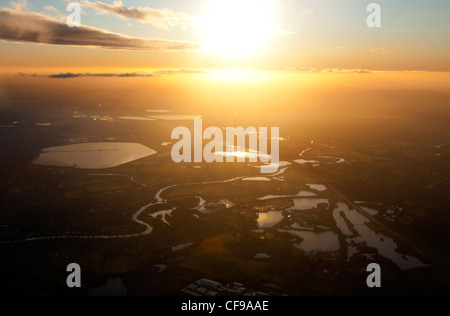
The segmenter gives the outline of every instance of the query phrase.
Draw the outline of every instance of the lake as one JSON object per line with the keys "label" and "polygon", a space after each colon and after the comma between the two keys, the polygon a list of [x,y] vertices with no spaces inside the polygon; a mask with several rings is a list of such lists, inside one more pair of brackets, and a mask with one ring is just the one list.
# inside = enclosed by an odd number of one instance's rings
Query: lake
{"label": "lake", "polygon": [[338,236],[335,232],[331,231],[319,232],[306,231],[290,230],[284,230],[280,229],[277,231],[287,233],[299,237],[303,240],[292,245],[297,248],[306,252],[332,252],[340,250],[340,245]]}
{"label": "lake", "polygon": [[41,151],[39,158],[32,162],[33,164],[47,166],[70,167],[82,169],[102,169],[115,167],[127,163],[156,154],[156,151],[140,144],[132,143],[121,143],[108,142],[104,143],[84,143],[46,148]]}
{"label": "lake", "polygon": [[[353,236],[348,226],[340,214],[343,213],[358,234],[358,236],[351,238],[347,238],[347,242],[353,242],[357,244],[365,244],[369,247],[377,249],[378,254],[393,261],[400,269],[405,270],[414,268],[427,266],[416,258],[399,252],[397,243],[390,237],[384,234],[375,232],[374,230],[367,225],[371,221],[360,213],[353,209],[350,209],[348,205],[340,202],[337,206],[333,213],[338,227],[345,236]],[[355,251],[351,253],[352,256],[357,253]]]}
{"label": "lake", "polygon": [[258,213],[258,218],[257,220],[258,228],[269,228],[274,226],[281,222],[284,218],[282,211],[268,211],[266,212],[262,212]]}

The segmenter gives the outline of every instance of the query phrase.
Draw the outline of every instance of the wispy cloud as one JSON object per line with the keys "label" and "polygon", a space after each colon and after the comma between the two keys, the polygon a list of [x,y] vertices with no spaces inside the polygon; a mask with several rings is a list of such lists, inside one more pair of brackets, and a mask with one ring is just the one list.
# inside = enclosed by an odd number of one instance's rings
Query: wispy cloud
{"label": "wispy cloud", "polygon": [[312,73],[335,74],[362,74],[383,73],[416,73],[423,72],[420,70],[375,70],[369,69],[347,68],[319,68],[297,67],[280,67],[278,68],[262,68],[263,70],[279,72],[279,71],[284,72],[291,72]]}
{"label": "wispy cloud", "polygon": [[[43,78],[60,79],[81,78],[86,77],[109,78],[150,78],[174,75],[193,74],[213,74],[218,70],[212,69],[158,69],[142,73],[131,72],[117,73],[93,73],[87,72],[81,73],[65,72],[54,74],[43,74],[18,72],[15,76],[24,77]],[[292,72],[318,74],[361,74],[384,73],[402,73],[409,72],[416,73],[420,71],[385,70],[354,69],[336,68],[313,68],[291,67],[281,67],[277,68],[262,68],[246,69],[249,71],[280,72]]]}
{"label": "wispy cloud", "polygon": [[83,5],[92,8],[96,9],[99,14],[113,14],[123,18],[135,20],[151,24],[155,27],[168,30],[169,29],[181,25],[186,25],[194,18],[184,13],[176,12],[168,8],[158,9],[147,7],[126,7],[122,1],[115,1],[111,4],[107,4],[99,1],[91,2],[87,0],[83,0]]}
{"label": "wispy cloud", "polygon": [[211,72],[209,70],[195,69],[161,69],[146,73],[137,73],[133,72],[117,73],[76,73],[68,72],[53,74],[46,75],[42,74],[30,73],[25,73],[21,72],[17,73],[17,76],[24,77],[45,78],[58,79],[80,78],[85,77],[110,78],[143,78],[158,77],[167,75],[186,74],[207,74]]}
{"label": "wispy cloud", "polygon": [[16,1],[11,1],[10,6],[13,10],[18,11],[22,11],[30,8],[31,6],[27,0],[14,0]]}
{"label": "wispy cloud", "polygon": [[85,77],[113,78],[119,78],[148,77],[152,77],[155,75],[151,74],[129,73],[73,73],[69,72],[56,74],[45,75],[33,73],[32,74],[28,73],[19,72],[16,76],[25,77],[42,78],[61,79],[65,79]]}
{"label": "wispy cloud", "polygon": [[379,49],[374,49],[369,52],[375,53],[388,54],[393,52],[386,48],[377,48]]}
{"label": "wispy cloud", "polygon": [[46,6],[44,6],[43,9],[47,11],[55,13],[59,13],[59,10],[54,7],[55,6],[48,5]]}
{"label": "wispy cloud", "polygon": [[78,28],[69,28],[65,23],[38,13],[33,13],[7,9],[0,10],[0,39],[5,41],[27,43],[55,45],[77,46],[94,47],[108,49],[135,50],[164,51],[187,51],[199,49],[199,44],[188,42],[150,39],[131,37],[121,34],[110,32],[97,28],[83,26]]}
{"label": "wispy cloud", "polygon": [[364,69],[356,69],[334,68],[312,68],[292,67],[282,67],[274,70],[289,71],[303,72],[312,73],[342,73],[346,73],[369,74],[374,72],[376,71]]}
{"label": "wispy cloud", "polygon": [[154,72],[153,73],[153,74],[158,75],[165,75],[184,74],[206,74],[211,73],[211,71],[198,69],[167,69],[163,70],[158,70]]}
{"label": "wispy cloud", "polygon": [[54,18],[61,21],[65,21],[67,17],[67,15],[61,13],[56,7],[49,5],[42,7],[43,12],[44,14]]}
{"label": "wispy cloud", "polygon": [[153,77],[153,75],[151,74],[126,73],[125,73],[60,73],[62,74],[57,74],[49,75],[48,78],[57,79],[75,78],[84,77],[98,77],[107,78],[118,77],[122,78],[143,77]]}

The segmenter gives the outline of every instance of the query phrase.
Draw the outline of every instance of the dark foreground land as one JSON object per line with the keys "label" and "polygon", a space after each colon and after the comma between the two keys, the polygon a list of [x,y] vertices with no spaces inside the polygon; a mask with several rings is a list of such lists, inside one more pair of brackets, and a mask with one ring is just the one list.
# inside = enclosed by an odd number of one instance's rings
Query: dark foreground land
{"label": "dark foreground land", "polygon": [[[242,181],[223,182],[238,177],[260,177],[259,170],[247,164],[174,164],[170,157],[171,146],[161,146],[162,142],[170,141],[170,131],[179,124],[190,126],[191,122],[152,122],[119,120],[119,116],[144,115],[145,108],[91,107],[73,104],[58,107],[17,104],[0,109],[0,259],[0,294],[76,295],[87,294],[182,295],[182,289],[204,277],[224,284],[238,282],[251,289],[271,294],[306,295],[356,294],[417,295],[449,294],[450,204],[450,141],[448,95],[422,92],[398,101],[400,92],[384,96],[399,106],[342,107],[340,113],[327,111],[328,105],[269,118],[263,111],[258,124],[238,115],[216,116],[205,111],[174,109],[182,114],[203,114],[205,126],[279,126],[284,140],[281,144],[281,160],[292,163],[282,174],[270,177],[270,182]],[[158,154],[116,168],[97,170],[36,166],[32,164],[43,148],[73,143],[101,141],[136,142],[157,150]],[[375,233],[393,239],[401,256],[418,260],[424,265],[406,270],[365,242],[351,241],[339,228],[333,213],[342,202],[350,207],[376,210],[367,226]],[[323,249],[305,251],[305,232],[336,236],[337,243],[332,242]],[[382,265],[383,288],[375,290],[366,287],[366,267],[371,261]],[[82,289],[73,290],[66,287],[67,265],[73,262],[80,264],[83,274]],[[150,234],[140,235],[146,228],[133,220],[133,215],[144,206],[153,202],[158,191],[171,185],[180,185],[163,191],[164,203],[152,205],[139,214],[139,219],[154,228]],[[322,201],[304,210],[295,210],[295,195],[300,191],[309,192]],[[257,221],[261,213],[279,211],[282,216],[280,222],[258,228]],[[358,229],[345,214],[339,213],[357,241]],[[317,166],[295,163],[299,158],[318,161]],[[321,184],[327,188],[322,191],[312,190],[307,184]],[[157,211],[173,210],[170,215],[152,217]],[[266,195],[285,197],[261,200]],[[44,122],[52,123],[46,126],[35,125]],[[122,237],[131,234],[139,234],[135,237]]]}

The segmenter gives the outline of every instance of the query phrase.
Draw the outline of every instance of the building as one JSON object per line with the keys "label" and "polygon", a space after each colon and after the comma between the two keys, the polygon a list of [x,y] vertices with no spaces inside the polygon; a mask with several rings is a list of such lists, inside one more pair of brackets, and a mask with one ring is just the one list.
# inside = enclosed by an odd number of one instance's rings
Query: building
{"label": "building", "polygon": [[217,282],[207,279],[202,279],[196,282],[200,285],[218,290],[220,290],[224,288],[225,287],[221,284]]}
{"label": "building", "polygon": [[242,284],[237,282],[229,283],[225,286],[218,282],[208,279],[201,279],[196,282],[189,285],[181,291],[190,296],[208,296],[212,297],[219,296],[268,296],[269,294],[258,291],[248,289]]}

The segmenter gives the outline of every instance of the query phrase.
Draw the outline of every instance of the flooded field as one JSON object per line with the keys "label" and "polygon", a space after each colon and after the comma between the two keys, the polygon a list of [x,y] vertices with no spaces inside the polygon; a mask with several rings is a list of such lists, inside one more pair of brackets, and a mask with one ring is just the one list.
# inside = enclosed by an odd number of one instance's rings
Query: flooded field
{"label": "flooded field", "polygon": [[338,236],[335,232],[330,231],[324,232],[315,232],[296,230],[285,230],[279,229],[278,231],[282,233],[288,233],[301,239],[301,242],[296,242],[292,245],[299,249],[308,253],[323,252],[334,252],[339,250],[340,246]]}
{"label": "flooded field", "polygon": [[36,165],[52,166],[67,167],[71,167],[83,169],[102,169],[114,167],[153,155],[157,152],[141,144],[125,143],[114,143],[85,143],[47,148],[43,149],[38,159],[32,162]]}
{"label": "flooded field", "polygon": [[[373,262],[380,263],[393,281],[386,289],[397,288],[399,280],[411,275],[415,278],[423,273],[441,267],[427,253],[427,249],[409,241],[408,236],[415,236],[406,229],[429,217],[410,202],[415,196],[388,199],[381,195],[375,195],[372,186],[379,182],[365,180],[366,164],[381,164],[382,168],[391,168],[392,160],[379,160],[381,153],[389,149],[348,149],[347,143],[330,140],[300,140],[293,135],[286,135],[280,143],[282,155],[278,171],[262,175],[259,167],[268,164],[250,162],[249,158],[260,158],[260,152],[234,147],[231,153],[217,151],[218,155],[247,158],[245,162],[232,164],[173,163],[169,156],[174,142],[170,138],[171,129],[179,125],[180,121],[191,121],[200,116],[166,115],[168,110],[137,111],[123,114],[77,109],[58,119],[9,120],[1,123],[4,139],[13,131],[32,131],[37,136],[30,152],[23,155],[21,174],[11,174],[2,202],[10,212],[0,216],[1,239],[0,248],[5,252],[19,250],[10,260],[18,260],[31,249],[39,253],[34,259],[44,266],[49,262],[58,266],[60,257],[73,259],[69,249],[76,249],[81,255],[75,259],[92,271],[94,286],[90,287],[89,295],[122,294],[132,291],[165,288],[166,293],[177,293],[185,279],[209,276],[224,283],[237,279],[254,284],[258,287],[268,284],[286,294],[317,293],[324,294],[339,288],[343,278],[353,279],[348,291],[359,291],[358,281],[352,276],[363,277],[366,266]],[[65,131],[64,124],[78,125],[80,133]],[[320,287],[314,281],[318,275],[327,277]],[[435,157],[435,150],[445,151],[445,147],[433,147],[431,155]],[[397,172],[397,179],[404,178],[408,171]],[[432,193],[435,187],[428,184],[425,190]],[[167,279],[173,279],[172,285],[164,286]],[[150,278],[153,282],[140,282],[142,278]],[[377,154],[367,153],[363,150],[375,150]],[[99,126],[106,130],[98,135]],[[13,153],[19,147],[9,146]],[[377,172],[369,176],[377,180]],[[35,207],[44,203],[46,208]]]}

